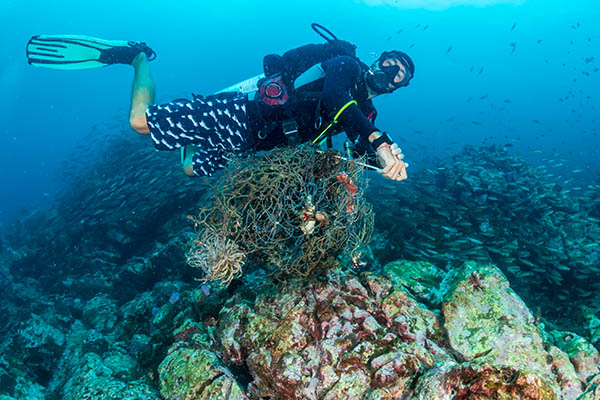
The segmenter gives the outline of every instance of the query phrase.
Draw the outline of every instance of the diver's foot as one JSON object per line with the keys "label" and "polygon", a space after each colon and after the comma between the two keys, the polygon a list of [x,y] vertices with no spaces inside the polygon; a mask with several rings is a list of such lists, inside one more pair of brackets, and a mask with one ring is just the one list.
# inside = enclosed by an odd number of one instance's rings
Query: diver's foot
{"label": "diver's foot", "polygon": [[140,64],[144,62],[148,62],[148,56],[146,55],[147,54],[142,52],[137,55],[134,58],[131,63],[131,65],[135,68],[137,68]]}
{"label": "diver's foot", "polygon": [[128,42],[128,46],[118,46],[103,50],[100,57],[99,61],[106,64],[126,64],[133,65],[138,55],[144,54],[147,58],[150,61],[156,58],[156,53],[148,46],[143,42]]}

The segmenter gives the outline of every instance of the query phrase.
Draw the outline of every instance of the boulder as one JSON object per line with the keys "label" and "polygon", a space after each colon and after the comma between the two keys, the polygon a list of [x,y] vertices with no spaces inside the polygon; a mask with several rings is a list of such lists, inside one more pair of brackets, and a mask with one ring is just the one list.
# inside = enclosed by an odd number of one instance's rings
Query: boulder
{"label": "boulder", "polygon": [[328,272],[326,276],[266,284],[257,291],[255,298],[237,293],[226,302],[215,325],[188,320],[172,335],[173,345],[160,367],[161,394],[167,399],[204,398],[227,399],[263,398],[284,399],[446,400],[453,399],[592,400],[598,391],[597,354],[589,343],[574,337],[561,342],[539,328],[536,319],[512,289],[503,273],[493,266],[467,263],[461,268],[445,273],[426,263],[398,262],[385,266],[381,274],[369,272],[359,274],[340,268]]}
{"label": "boulder", "polygon": [[383,274],[396,284],[401,285],[422,302],[429,304],[438,304],[441,302],[443,293],[440,289],[446,274],[443,270],[428,262],[420,261],[411,261],[401,260],[388,263],[383,268]]}
{"label": "boulder", "polygon": [[479,265],[472,263],[465,263],[463,267],[453,272],[442,308],[444,317],[444,324],[450,346],[464,360],[487,364],[495,368],[507,369],[537,377],[536,381],[542,386],[551,387],[556,399],[575,400],[582,392],[583,386],[566,354],[555,346],[545,344],[540,331],[535,322],[535,318],[521,299],[510,287],[508,280],[499,269],[491,265]]}
{"label": "boulder", "polygon": [[451,361],[452,357],[442,348],[443,336],[440,323],[436,316],[421,305],[400,285],[395,285],[387,279],[368,273],[359,277],[338,270],[321,279],[310,281],[297,280],[289,282],[283,287],[274,287],[260,294],[253,308],[243,304],[236,304],[223,309],[217,331],[224,360],[228,363],[241,365],[244,360],[253,379],[247,392],[254,397],[321,399],[366,398],[398,398],[409,393],[418,376],[438,363]]}
{"label": "boulder", "polygon": [[65,343],[65,335],[58,329],[46,321],[38,315],[32,314],[30,319],[20,324],[18,331],[14,338],[15,344],[22,350],[25,361],[29,361],[34,365],[47,371],[51,371],[53,363],[61,356]]}
{"label": "boulder", "polygon": [[214,353],[204,348],[182,347],[181,342],[177,342],[170,350],[168,355],[159,366],[160,387],[161,395],[168,400],[191,399],[199,400],[203,399],[210,400],[246,400],[247,398],[243,391],[239,386],[231,373],[219,360]]}
{"label": "boulder", "polygon": [[110,333],[115,327],[117,320],[117,307],[114,301],[104,294],[100,294],[88,301],[83,308],[83,320],[88,326],[103,333]]}
{"label": "boulder", "polygon": [[131,363],[126,357],[110,355],[105,359],[94,353],[86,353],[79,361],[77,368],[72,371],[68,380],[60,392],[62,400],[104,400],[125,399],[148,400],[160,400],[160,396],[153,388],[143,381],[131,379],[133,375]]}

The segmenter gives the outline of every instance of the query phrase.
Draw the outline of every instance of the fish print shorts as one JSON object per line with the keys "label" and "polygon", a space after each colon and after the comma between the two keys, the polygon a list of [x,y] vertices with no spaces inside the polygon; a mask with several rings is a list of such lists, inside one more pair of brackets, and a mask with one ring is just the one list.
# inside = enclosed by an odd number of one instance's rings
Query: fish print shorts
{"label": "fish print shorts", "polygon": [[176,100],[166,104],[149,106],[146,111],[146,119],[155,148],[159,150],[172,150],[189,145],[200,147],[193,157],[193,171],[196,176],[210,176],[217,170],[225,167],[228,153],[240,154],[247,150],[254,141],[250,139],[249,123],[246,110],[247,96],[238,94],[227,93],[204,97],[195,96],[193,100]]}

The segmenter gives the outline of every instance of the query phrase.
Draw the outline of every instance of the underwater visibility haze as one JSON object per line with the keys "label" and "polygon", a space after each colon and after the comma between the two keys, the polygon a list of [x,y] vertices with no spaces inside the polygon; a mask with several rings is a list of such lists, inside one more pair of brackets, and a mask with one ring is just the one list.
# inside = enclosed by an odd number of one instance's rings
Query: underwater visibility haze
{"label": "underwater visibility haze", "polygon": [[[9,0],[0,4],[0,94],[0,184],[4,194],[0,200],[0,314],[0,399],[341,399],[446,399],[451,398],[600,399],[600,4],[590,0],[474,0],[188,1],[20,2]],[[179,151],[155,151],[150,135],[140,135],[128,126],[133,70],[129,64],[67,71],[29,66],[24,48],[33,35],[84,35],[106,39],[145,42],[157,55],[149,64],[156,87],[156,105],[215,92],[263,72],[263,56],[325,41],[310,28],[316,22],[357,46],[356,55],[369,66],[387,49],[407,52],[416,67],[410,85],[374,99],[378,126],[402,149],[409,179],[397,183],[335,153],[302,146],[233,159],[225,170],[211,177],[187,178],[182,170]],[[345,135],[340,133],[332,142],[342,152]]]}

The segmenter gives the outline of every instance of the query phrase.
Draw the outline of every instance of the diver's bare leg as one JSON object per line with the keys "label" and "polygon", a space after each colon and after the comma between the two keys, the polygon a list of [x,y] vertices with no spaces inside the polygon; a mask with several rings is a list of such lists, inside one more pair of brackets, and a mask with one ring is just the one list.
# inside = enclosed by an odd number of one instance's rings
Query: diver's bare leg
{"label": "diver's bare leg", "polygon": [[148,58],[145,53],[140,53],[132,62],[135,72],[132,88],[131,104],[129,120],[131,128],[141,134],[148,134],[149,132],[145,113],[148,106],[154,102],[155,92],[155,86],[151,74]]}

